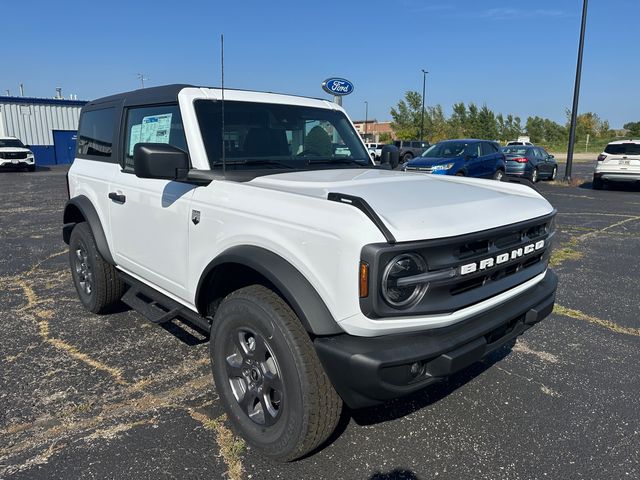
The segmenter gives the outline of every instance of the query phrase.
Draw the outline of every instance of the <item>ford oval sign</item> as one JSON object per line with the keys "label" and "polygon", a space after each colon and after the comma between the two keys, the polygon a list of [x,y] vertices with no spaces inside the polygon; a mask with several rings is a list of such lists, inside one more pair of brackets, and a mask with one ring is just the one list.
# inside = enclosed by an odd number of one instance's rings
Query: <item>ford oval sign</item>
{"label": "ford oval sign", "polygon": [[332,95],[338,96],[342,96],[350,94],[353,92],[354,88],[353,84],[349,81],[345,79],[339,78],[329,78],[322,83],[322,88],[328,93]]}

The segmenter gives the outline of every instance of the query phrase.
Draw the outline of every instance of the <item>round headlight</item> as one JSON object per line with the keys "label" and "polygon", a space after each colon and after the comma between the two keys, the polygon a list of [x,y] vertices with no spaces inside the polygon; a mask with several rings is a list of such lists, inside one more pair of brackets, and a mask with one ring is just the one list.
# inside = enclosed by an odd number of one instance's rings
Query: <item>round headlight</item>
{"label": "round headlight", "polygon": [[393,307],[398,308],[407,307],[415,303],[420,300],[426,291],[428,284],[418,284],[403,286],[398,286],[397,281],[402,278],[420,274],[426,272],[426,263],[419,255],[411,253],[405,253],[394,257],[387,265],[384,270],[382,278],[382,295],[385,301]]}

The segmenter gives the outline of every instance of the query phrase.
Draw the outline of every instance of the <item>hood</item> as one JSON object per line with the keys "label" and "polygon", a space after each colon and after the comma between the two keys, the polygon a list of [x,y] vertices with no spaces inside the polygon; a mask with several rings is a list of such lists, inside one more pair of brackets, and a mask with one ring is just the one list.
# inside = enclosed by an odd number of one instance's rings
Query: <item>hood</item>
{"label": "hood", "polygon": [[[542,196],[527,186],[474,178],[427,175],[375,169],[338,169],[330,170],[303,171],[262,176],[251,180],[248,184],[256,187],[265,188],[325,199],[330,191],[362,197],[375,210],[398,241],[410,241],[455,236],[511,224],[552,213],[553,208]],[[345,208],[353,208],[345,204]]]}
{"label": "hood", "polygon": [[408,162],[407,166],[431,166],[443,164],[454,163],[462,159],[462,157],[445,158],[437,157],[424,157],[420,156],[413,159]]}
{"label": "hood", "polygon": [[0,147],[0,152],[10,152],[14,153],[31,152],[28,148],[18,147]]}

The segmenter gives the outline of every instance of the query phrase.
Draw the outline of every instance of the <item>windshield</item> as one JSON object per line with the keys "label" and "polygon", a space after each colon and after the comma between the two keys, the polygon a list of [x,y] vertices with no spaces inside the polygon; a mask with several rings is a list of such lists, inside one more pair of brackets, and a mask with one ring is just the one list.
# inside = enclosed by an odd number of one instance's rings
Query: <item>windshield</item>
{"label": "windshield", "polygon": [[611,144],[607,145],[604,151],[608,154],[615,155],[640,155],[640,144],[632,143],[624,143],[622,144]]}
{"label": "windshield", "polygon": [[506,155],[521,155],[523,156],[527,154],[528,150],[528,149],[524,147],[520,147],[515,146],[511,147],[506,147],[502,149],[503,153]]}
{"label": "windshield", "polygon": [[5,147],[20,148],[24,148],[24,146],[20,140],[16,139],[0,139],[0,148]]}
{"label": "windshield", "polygon": [[468,142],[454,141],[448,141],[435,144],[426,150],[422,155],[424,157],[447,158],[454,158],[463,155],[469,143]]}
{"label": "windshield", "polygon": [[[226,166],[232,168],[276,168],[307,169],[316,164],[328,165],[334,167],[372,166],[370,158],[357,133],[345,115],[339,111],[301,106],[231,101],[224,101],[224,142]],[[194,104],[211,169],[222,168],[222,116],[221,101],[199,100]]]}

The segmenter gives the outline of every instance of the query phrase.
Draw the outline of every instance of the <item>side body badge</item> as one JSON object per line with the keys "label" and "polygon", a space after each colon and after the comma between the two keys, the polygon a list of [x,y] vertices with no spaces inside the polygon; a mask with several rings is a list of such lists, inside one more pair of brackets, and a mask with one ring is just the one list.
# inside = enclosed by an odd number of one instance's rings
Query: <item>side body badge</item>
{"label": "side body badge", "polygon": [[196,225],[200,222],[200,220],[201,212],[198,210],[192,210],[191,220],[195,226]]}

